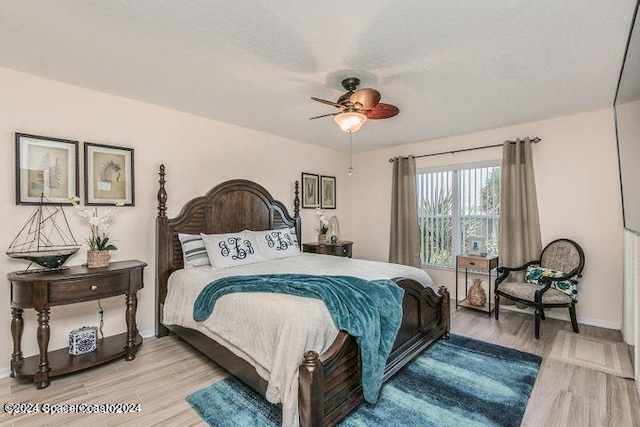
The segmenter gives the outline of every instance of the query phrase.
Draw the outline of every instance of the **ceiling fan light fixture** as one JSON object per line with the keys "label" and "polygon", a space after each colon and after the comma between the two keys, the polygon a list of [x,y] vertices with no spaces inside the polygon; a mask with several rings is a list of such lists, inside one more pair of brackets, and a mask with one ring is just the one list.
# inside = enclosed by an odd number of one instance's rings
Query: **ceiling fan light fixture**
{"label": "ceiling fan light fixture", "polygon": [[346,132],[351,133],[357,132],[366,121],[367,119],[366,115],[358,112],[343,112],[334,116],[334,120],[342,130]]}

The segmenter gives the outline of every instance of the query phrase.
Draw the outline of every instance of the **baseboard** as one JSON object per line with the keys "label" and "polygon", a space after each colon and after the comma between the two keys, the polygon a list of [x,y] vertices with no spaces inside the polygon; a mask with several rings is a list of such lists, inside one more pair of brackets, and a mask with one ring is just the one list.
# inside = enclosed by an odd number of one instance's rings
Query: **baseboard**
{"label": "baseboard", "polygon": [[149,330],[147,331],[139,331],[140,335],[145,339],[151,338],[155,337],[155,330]]}
{"label": "baseboard", "polygon": [[10,376],[10,368],[1,368],[0,371],[0,379],[6,378]]}
{"label": "baseboard", "polygon": [[638,344],[634,345],[630,345],[629,347],[631,352],[632,366],[634,366],[635,372],[635,376],[636,390],[638,394],[639,399],[640,397],[640,360],[638,360],[636,351],[637,349],[636,347]]}
{"label": "baseboard", "polygon": [[[608,329],[621,330],[622,324],[621,322],[612,322],[582,317],[578,317],[578,323]],[[570,318],[568,314],[568,310],[565,308],[560,309],[555,309],[545,310],[545,315],[546,317],[570,322]],[[514,306],[501,304],[500,308],[506,311],[510,311],[531,314],[533,317],[533,309],[531,308],[520,309]],[[557,310],[567,311],[567,313],[562,313]]]}
{"label": "baseboard", "polygon": [[[621,330],[622,326],[622,322],[614,322],[604,321],[600,319],[595,319],[582,317],[578,317],[578,322],[582,324],[608,329]],[[568,310],[565,308],[560,309],[555,309],[545,310],[545,316],[551,318],[570,322],[570,318],[568,314]],[[501,304],[499,309],[533,315],[533,308],[528,308],[520,309],[512,305]],[[451,299],[451,306],[455,308],[455,297]]]}

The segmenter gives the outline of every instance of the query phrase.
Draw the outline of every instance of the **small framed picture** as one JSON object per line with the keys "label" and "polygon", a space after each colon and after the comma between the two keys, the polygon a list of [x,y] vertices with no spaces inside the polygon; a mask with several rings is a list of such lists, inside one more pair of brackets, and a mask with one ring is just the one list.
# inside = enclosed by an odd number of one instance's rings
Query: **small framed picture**
{"label": "small framed picture", "polygon": [[85,204],[97,206],[102,205],[112,205],[121,201],[126,206],[134,206],[135,202],[134,167],[134,149],[120,147],[84,142],[84,180]]}
{"label": "small framed picture", "polygon": [[78,142],[70,140],[20,133],[15,133],[16,157],[16,205],[25,205],[42,203],[47,204],[66,205],[70,204],[69,196],[79,196],[78,187],[79,178],[78,159]]}
{"label": "small framed picture", "polygon": [[316,174],[311,174],[302,172],[302,208],[318,208],[320,200],[319,195],[319,176]]}
{"label": "small framed picture", "polygon": [[485,238],[481,237],[473,236],[467,237],[467,254],[472,255],[482,256],[486,255],[485,242],[486,242]]}
{"label": "small framed picture", "polygon": [[321,176],[320,180],[321,192],[321,207],[324,209],[336,209],[336,178],[331,176]]}

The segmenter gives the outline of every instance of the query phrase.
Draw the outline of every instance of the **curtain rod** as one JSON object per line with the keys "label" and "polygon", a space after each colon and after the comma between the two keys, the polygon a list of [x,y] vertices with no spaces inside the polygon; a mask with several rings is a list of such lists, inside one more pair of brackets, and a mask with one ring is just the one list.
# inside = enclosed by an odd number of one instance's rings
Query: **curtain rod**
{"label": "curtain rod", "polygon": [[[448,154],[454,154],[459,152],[463,152],[476,150],[490,148],[498,147],[502,147],[504,144],[492,144],[494,145],[489,145],[469,148],[454,150],[434,153],[422,155],[414,156],[416,158],[435,156],[439,155]],[[543,140],[537,136],[530,139],[530,142],[537,143]],[[514,145],[516,141],[509,140],[508,142]],[[390,157],[389,162],[391,163],[395,160]]]}

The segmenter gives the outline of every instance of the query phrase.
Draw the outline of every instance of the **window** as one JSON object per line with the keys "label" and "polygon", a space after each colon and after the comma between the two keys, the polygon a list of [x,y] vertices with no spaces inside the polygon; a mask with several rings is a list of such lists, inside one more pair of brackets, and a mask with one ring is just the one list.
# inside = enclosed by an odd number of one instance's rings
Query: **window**
{"label": "window", "polygon": [[467,251],[466,244],[468,237],[481,237],[485,239],[485,250],[490,253],[498,253],[498,247],[500,210],[500,167],[496,162],[488,165],[460,166],[455,168],[422,170],[417,173],[417,191],[422,265],[453,267],[456,255]]}

